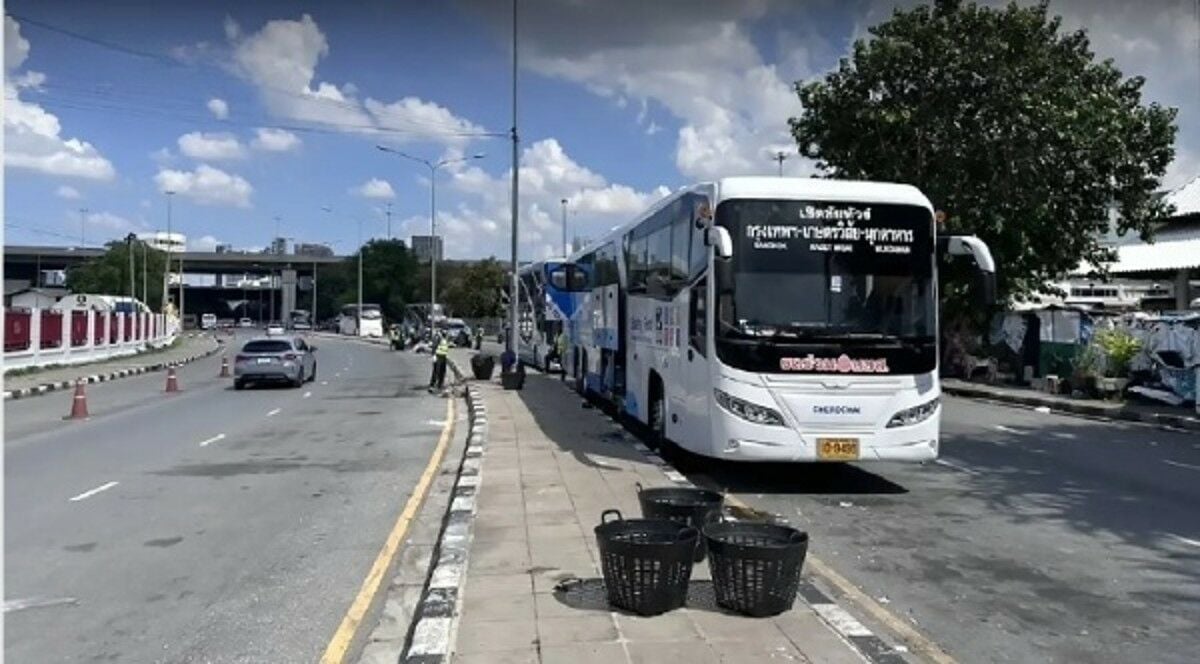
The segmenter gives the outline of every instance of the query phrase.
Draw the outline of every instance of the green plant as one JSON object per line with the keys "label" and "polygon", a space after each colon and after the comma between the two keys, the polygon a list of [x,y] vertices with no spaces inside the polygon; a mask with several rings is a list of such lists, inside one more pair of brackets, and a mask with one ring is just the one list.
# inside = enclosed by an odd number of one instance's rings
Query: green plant
{"label": "green plant", "polygon": [[1141,349],[1141,342],[1127,331],[1118,329],[1098,331],[1095,338],[1095,342],[1104,352],[1106,359],[1105,375],[1109,377],[1125,377],[1128,373],[1130,363]]}

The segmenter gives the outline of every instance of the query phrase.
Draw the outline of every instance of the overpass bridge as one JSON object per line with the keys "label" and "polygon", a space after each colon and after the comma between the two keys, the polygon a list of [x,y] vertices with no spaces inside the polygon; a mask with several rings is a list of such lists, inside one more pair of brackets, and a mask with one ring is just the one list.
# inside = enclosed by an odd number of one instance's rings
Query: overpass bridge
{"label": "overpass bridge", "polygon": [[[346,256],[317,256],[294,254],[224,253],[187,251],[171,253],[172,265],[178,271],[178,261],[182,260],[184,277],[184,313],[213,313],[221,317],[246,317],[263,320],[267,317],[286,318],[294,308],[312,308],[321,267],[336,265],[346,260]],[[45,285],[40,277],[47,271],[65,270],[103,256],[107,249],[58,246],[6,245],[4,249],[5,293],[16,287]],[[244,276],[270,279],[268,286],[223,283],[220,276]],[[213,275],[218,277],[217,286],[187,285],[187,275]],[[307,296],[298,301],[298,291],[308,292]],[[237,307],[229,306],[233,302],[241,303]],[[333,312],[319,312],[324,316]]]}

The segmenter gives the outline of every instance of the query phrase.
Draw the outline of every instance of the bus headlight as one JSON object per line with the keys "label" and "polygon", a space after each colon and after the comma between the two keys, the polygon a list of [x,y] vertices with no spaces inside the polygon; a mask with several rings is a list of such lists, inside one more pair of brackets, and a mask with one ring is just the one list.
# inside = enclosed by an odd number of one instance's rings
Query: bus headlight
{"label": "bus headlight", "polygon": [[782,426],[784,423],[781,416],[776,410],[749,402],[732,396],[718,389],[714,389],[715,399],[722,408],[740,418],[749,422],[763,425]]}
{"label": "bus headlight", "polygon": [[940,397],[939,397],[925,403],[898,412],[892,416],[886,426],[887,428],[891,428],[914,425],[927,419],[935,413],[940,404]]}

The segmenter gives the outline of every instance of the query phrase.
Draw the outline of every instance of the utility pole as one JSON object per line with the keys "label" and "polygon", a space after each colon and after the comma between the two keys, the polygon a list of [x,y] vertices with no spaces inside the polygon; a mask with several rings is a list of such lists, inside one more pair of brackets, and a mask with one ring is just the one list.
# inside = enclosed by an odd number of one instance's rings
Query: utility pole
{"label": "utility pole", "polygon": [[147,244],[144,240],[139,240],[142,252],[142,301],[149,311],[148,294],[148,283],[147,279],[148,275],[147,258]]}
{"label": "utility pole", "polygon": [[567,239],[567,208],[568,200],[564,198],[561,199],[562,211],[562,238],[564,253],[564,257],[570,256],[572,252],[570,250]]}
{"label": "utility pole", "polygon": [[782,151],[778,151],[772,159],[778,162],[778,176],[781,177],[783,176],[783,165],[784,161],[788,158],[788,155]]}
{"label": "utility pole", "polygon": [[518,11],[517,0],[512,0],[512,117],[511,138],[512,158],[511,209],[511,274],[509,308],[509,333],[506,337],[506,350],[516,354],[516,345],[515,338],[518,333],[519,286],[518,263],[519,169],[519,142],[517,118],[518,31]]}
{"label": "utility pole", "polygon": [[86,246],[85,232],[86,226],[86,221],[88,212],[88,208],[80,208],[79,212],[80,212],[81,233],[80,246],[82,248]]}
{"label": "utility pole", "polygon": [[131,302],[135,299],[136,290],[135,279],[135,262],[133,242],[136,240],[136,236],[131,232],[126,236],[127,251],[129,255],[129,282],[130,288],[129,295]]}
{"label": "utility pole", "polygon": [[393,238],[392,234],[391,215],[391,202],[387,202],[386,205],[387,231],[387,235],[389,242]]}
{"label": "utility pole", "polygon": [[362,336],[361,324],[362,318],[363,296],[363,273],[364,247],[362,241],[362,221],[360,216],[357,220],[358,238],[358,287],[357,300],[356,323],[356,328],[355,332],[356,336]]}

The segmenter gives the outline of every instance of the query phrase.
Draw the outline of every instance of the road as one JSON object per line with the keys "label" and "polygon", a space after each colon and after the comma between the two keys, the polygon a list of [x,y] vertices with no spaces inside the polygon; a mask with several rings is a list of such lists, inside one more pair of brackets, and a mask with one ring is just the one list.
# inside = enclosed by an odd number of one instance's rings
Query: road
{"label": "road", "polygon": [[219,379],[220,355],[181,368],[182,394],[165,396],[162,372],[88,387],[91,420],[64,422],[70,392],[5,403],[5,656],[9,662],[316,662],[344,615],[435,446],[446,414],[446,400],[425,393],[429,359],[346,340],[318,338],[318,379],[302,388],[232,389],[231,379]]}
{"label": "road", "polygon": [[726,487],[755,509],[780,516],[812,533],[812,551],[895,615],[916,627],[960,662],[1194,662],[1200,649],[1200,480],[1200,435],[1084,419],[947,397],[944,408],[942,457],[936,465],[868,464],[745,467],[683,461],[685,469],[696,483]]}

